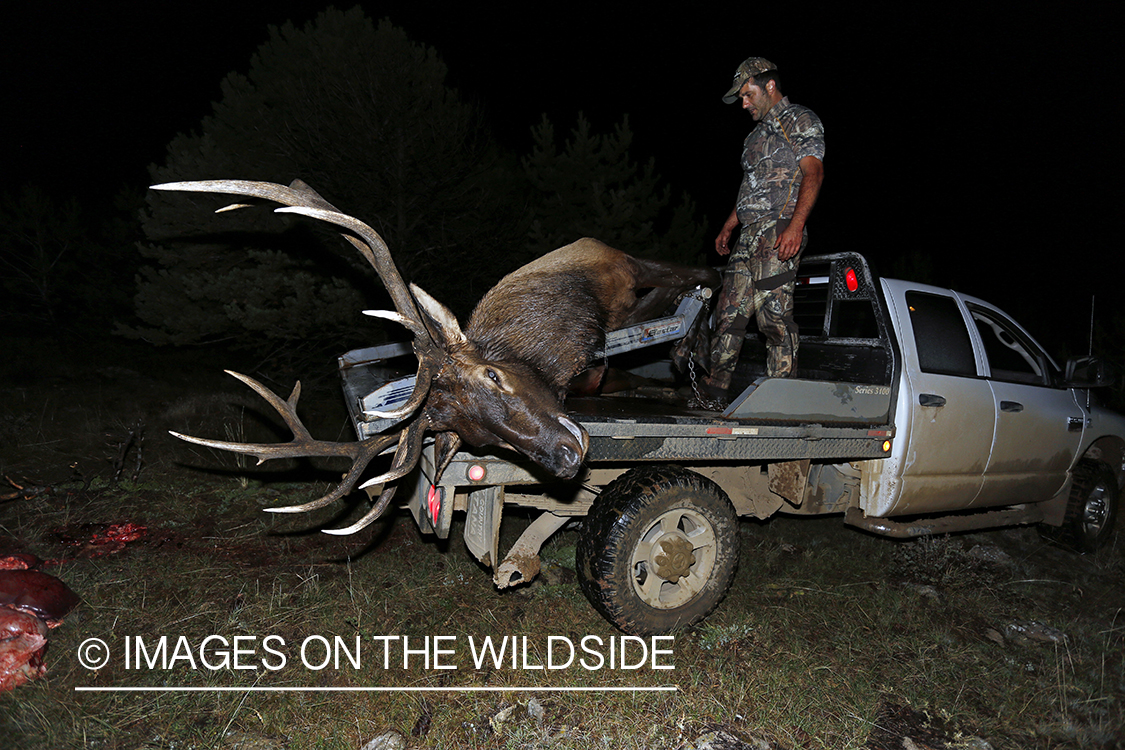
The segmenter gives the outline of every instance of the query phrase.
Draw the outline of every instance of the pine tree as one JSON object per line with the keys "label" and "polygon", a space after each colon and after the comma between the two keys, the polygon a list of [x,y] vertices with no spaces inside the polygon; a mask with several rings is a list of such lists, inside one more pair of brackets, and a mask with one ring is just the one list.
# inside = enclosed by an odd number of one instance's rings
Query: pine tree
{"label": "pine tree", "polygon": [[[344,13],[330,8],[300,30],[291,24],[270,28],[269,38],[252,57],[247,74],[230,73],[222,83],[222,97],[196,133],[177,135],[169,146],[166,164],[149,168],[154,182],[200,179],[247,179],[286,183],[299,176],[338,207],[381,232],[406,279],[416,281],[440,298],[456,297],[482,270],[471,260],[512,224],[504,221],[504,174],[496,150],[482,128],[479,113],[445,85],[446,67],[434,49],[412,41],[386,19],[376,26],[357,8]],[[148,240],[141,252],[156,264],[142,270],[135,309],[142,326],[119,326],[121,332],[157,343],[181,344],[226,341],[263,352],[314,339],[330,351],[351,342],[358,328],[370,341],[371,325],[360,326],[362,307],[385,306],[381,285],[374,274],[330,228],[308,220],[281,218],[262,208],[212,215],[211,209],[231,202],[223,197],[150,192],[142,220]]]}
{"label": "pine tree", "polygon": [[690,263],[699,262],[703,253],[703,224],[697,220],[695,204],[685,192],[675,206],[671,207],[671,187],[663,185],[651,157],[643,167],[631,158],[632,135],[627,116],[608,134],[595,134],[588,120],[581,113],[563,149],[558,146],[553,123],[545,116],[533,130],[534,149],[523,161],[525,174],[531,185],[529,250],[532,257],[588,235],[634,255]]}

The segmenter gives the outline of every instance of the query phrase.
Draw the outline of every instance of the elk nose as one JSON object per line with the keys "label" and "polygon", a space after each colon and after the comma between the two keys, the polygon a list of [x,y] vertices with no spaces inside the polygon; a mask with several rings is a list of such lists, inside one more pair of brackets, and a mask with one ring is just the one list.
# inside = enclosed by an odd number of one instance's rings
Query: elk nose
{"label": "elk nose", "polygon": [[556,461],[554,472],[557,476],[563,479],[569,479],[574,477],[578,472],[582,463],[583,457],[573,446],[564,444],[559,446],[558,450],[555,457]]}

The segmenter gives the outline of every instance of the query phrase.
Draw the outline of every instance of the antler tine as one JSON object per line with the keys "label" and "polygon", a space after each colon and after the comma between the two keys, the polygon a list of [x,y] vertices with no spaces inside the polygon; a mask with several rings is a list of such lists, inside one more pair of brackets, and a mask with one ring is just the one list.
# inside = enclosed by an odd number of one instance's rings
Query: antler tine
{"label": "antler tine", "polygon": [[[391,469],[385,474],[367,481],[360,488],[365,488],[397,479],[409,472],[417,463],[420,454],[426,426],[416,421],[406,429],[403,435]],[[324,533],[336,535],[349,535],[365,528],[379,518],[385,511],[398,486],[391,485],[384,488],[375,504],[363,517],[350,526],[338,529],[323,529]]]}
{"label": "antler tine", "polygon": [[385,310],[363,310],[362,314],[373,317],[394,321],[402,325],[408,329],[418,337],[428,338],[428,333],[422,324],[396,312]]}
{"label": "antler tine", "polygon": [[[396,434],[374,436],[358,443],[348,444],[359,448],[357,457],[351,468],[344,476],[341,482],[333,491],[318,499],[305,504],[262,509],[267,512],[276,513],[299,513],[311,511],[327,506],[349,494],[354,488],[362,473],[373,458],[378,455],[392,443],[399,436]],[[400,475],[408,472],[411,467],[402,471]]]}
{"label": "antler tine", "polygon": [[431,358],[424,357],[419,359],[419,364],[415,382],[415,386],[408,400],[396,409],[385,411],[379,411],[373,410],[365,412],[373,416],[390,419],[400,419],[412,413],[421,405],[428,395],[428,385],[432,380],[441,363]]}
{"label": "antler tine", "polygon": [[[184,181],[154,185],[151,189],[172,191],[220,193],[256,197],[292,206],[314,205],[334,211],[339,211],[304,182],[298,179],[288,186],[268,182],[237,180]],[[248,204],[235,204],[228,208],[241,207]]]}
{"label": "antler tine", "polygon": [[[188,442],[208,447],[256,456],[259,464],[271,459],[305,457],[344,457],[352,459],[352,466],[339,486],[331,493],[315,501],[298,506],[269,509],[273,512],[301,512],[326,506],[350,492],[371,460],[399,438],[397,433],[373,436],[362,441],[342,443],[314,439],[296,414],[296,406],[300,393],[299,382],[288,401],[284,401],[271,390],[249,376],[231,371],[226,372],[248,385],[266,400],[281,416],[294,435],[291,441],[284,443],[241,443],[200,438],[171,431],[172,435]],[[413,424],[403,433],[409,435],[412,429],[420,429]],[[401,445],[396,457],[404,452]]]}
{"label": "antler tine", "polygon": [[[394,320],[408,328],[414,335],[414,345],[419,354],[420,363],[416,381],[422,387],[416,387],[408,401],[395,410],[375,413],[376,416],[397,419],[414,412],[425,399],[431,378],[438,368],[432,361],[436,352],[431,338],[382,237],[368,225],[341,212],[301,180],[297,179],[288,187],[276,183],[236,180],[189,181],[159,184],[151,187],[156,190],[222,193],[248,196],[271,200],[289,207],[276,210],[301,214],[346,228],[359,235],[361,240],[347,233],[341,235],[358,249],[380,276],[398,311],[398,316],[376,313],[367,313]],[[252,386],[269,401],[268,390]],[[219,210],[226,210],[246,205],[236,204]],[[285,411],[274,405],[284,416]],[[213,447],[225,446],[209,444]]]}
{"label": "antler tine", "polygon": [[421,452],[422,441],[425,428],[429,425],[423,420],[417,420],[409,425],[403,432],[391,466],[386,473],[371,478],[358,487],[363,489],[392,481],[401,477],[410,472],[417,463]]}
{"label": "antler tine", "polygon": [[[398,419],[413,413],[421,404],[429,392],[426,384],[430,383],[436,370],[440,368],[435,356],[442,356],[439,352],[423,352],[419,357],[419,363],[415,382],[424,385],[420,388],[416,385],[407,401],[396,409],[385,411],[368,411],[367,413],[380,418]],[[428,333],[420,322],[416,322],[395,312],[382,310],[363,310],[364,315],[386,319],[400,323],[415,334],[415,349],[426,346],[431,340]]]}
{"label": "antler tine", "polygon": [[[381,484],[400,478],[411,471],[416,464],[420,454],[426,425],[419,421],[411,424],[402,433],[396,453],[389,471],[364,483],[360,488]],[[282,513],[293,513],[316,509],[327,505],[351,491],[368,461],[358,462],[347,475],[336,491],[322,498],[307,504],[265,509],[269,512]],[[393,486],[383,490],[378,501],[359,522],[343,529],[325,530],[325,533],[344,535],[355,533],[379,518],[386,508],[394,489]]]}
{"label": "antler tine", "polygon": [[[324,529],[324,533],[336,535],[349,535],[365,528],[381,516],[397,489],[398,485],[392,485],[385,488],[372,508],[359,520],[350,526],[338,529]],[[395,464],[399,464],[402,455],[402,466],[413,467],[421,450],[424,429],[419,429],[416,434],[404,435],[395,459]],[[443,443],[442,436],[445,436],[447,450],[439,452],[448,453],[448,458],[443,458],[435,474],[439,478],[461,442],[461,438],[454,433],[439,433],[438,442]],[[393,477],[394,469],[385,476],[373,478],[360,487],[364,488],[402,476],[405,470]],[[404,443],[407,447],[407,452],[403,452]]]}
{"label": "antler tine", "polygon": [[305,456],[343,456],[356,459],[359,443],[339,443],[314,440],[295,412],[300,394],[300,382],[296,384],[288,401],[284,401],[271,390],[256,380],[240,373],[228,370],[226,372],[251,387],[277,411],[294,435],[294,439],[287,443],[254,444],[214,440],[185,435],[172,431],[173,435],[183,440],[208,447],[256,456],[259,464],[274,458]]}
{"label": "antler tine", "polygon": [[229,370],[223,371],[249,386],[278,411],[280,415],[297,438],[312,440],[311,434],[296,415],[296,408],[301,392],[301,383],[297,380],[288,400],[282,401],[273,391],[251,377]]}
{"label": "antler tine", "polygon": [[322,529],[324,533],[340,536],[353,534],[365,528],[379,518],[383,513],[397,490],[397,485],[392,485],[384,489],[374,506],[358,521],[350,526],[338,529]]}

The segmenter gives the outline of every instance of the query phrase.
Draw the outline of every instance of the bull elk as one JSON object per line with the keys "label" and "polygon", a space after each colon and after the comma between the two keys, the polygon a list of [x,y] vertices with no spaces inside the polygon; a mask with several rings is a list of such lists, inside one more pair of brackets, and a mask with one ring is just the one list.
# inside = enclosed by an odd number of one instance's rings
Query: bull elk
{"label": "bull elk", "polygon": [[[221,193],[266,199],[284,205],[276,212],[297,213],[348,229],[343,236],[367,259],[385,284],[397,311],[363,311],[367,314],[400,323],[412,333],[418,370],[414,392],[403,406],[376,416],[405,420],[401,429],[354,442],[316,441],[295,413],[301,385],[299,381],[286,401],[249,376],[227,371],[257,392],[278,412],[294,436],[288,443],[256,444],[219,441],[171,433],[195,444],[255,456],[259,463],[276,458],[340,456],[351,459],[352,465],[336,488],[313,502],[267,510],[287,513],[306,512],[326,506],[351,492],[372,459],[398,443],[389,469],[359,487],[384,486],[377,500],[359,522],[327,533],[351,534],[379,518],[393,497],[397,480],[411,471],[419,459],[425,433],[435,432],[436,482],[462,444],[513,448],[561,479],[571,479],[580,469],[589,443],[588,433],[562,409],[568,383],[591,364],[591,357],[604,345],[605,333],[633,321],[647,319],[679,291],[700,284],[718,286],[718,273],[708,269],[635,258],[593,239],[583,239],[548,254],[506,276],[479,301],[464,331],[447,308],[418,287],[404,283],[382,238],[373,228],[335,208],[305,183],[297,179],[289,186],[251,181],[207,181],[170,183],[153,186],[160,190]],[[637,289],[655,288],[638,302]],[[242,208],[248,204],[235,203],[218,211]]]}

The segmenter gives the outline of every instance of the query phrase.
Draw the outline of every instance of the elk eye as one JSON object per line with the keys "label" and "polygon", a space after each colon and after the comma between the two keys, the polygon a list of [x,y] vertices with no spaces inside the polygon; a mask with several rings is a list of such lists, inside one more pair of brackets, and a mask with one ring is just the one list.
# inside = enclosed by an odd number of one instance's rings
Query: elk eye
{"label": "elk eye", "polygon": [[486,372],[488,377],[492,380],[499,385],[501,384],[500,377],[495,371],[491,369],[487,369]]}

